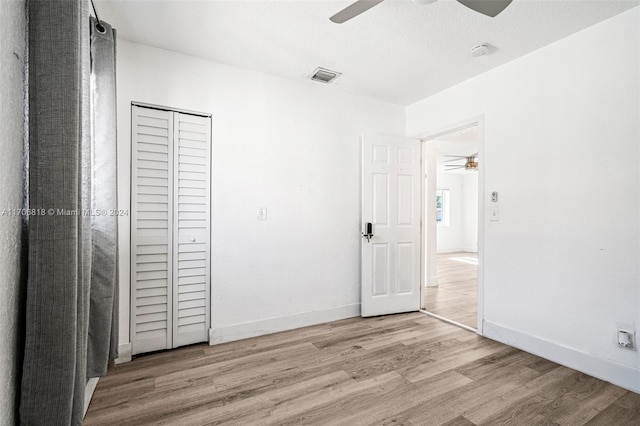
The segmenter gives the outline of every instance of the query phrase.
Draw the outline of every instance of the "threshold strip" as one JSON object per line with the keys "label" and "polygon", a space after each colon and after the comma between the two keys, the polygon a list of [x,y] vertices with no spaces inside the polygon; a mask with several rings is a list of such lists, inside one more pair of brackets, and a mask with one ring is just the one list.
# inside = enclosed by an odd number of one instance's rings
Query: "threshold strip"
{"label": "threshold strip", "polygon": [[458,322],[449,319],[430,312],[420,309],[419,312],[429,316],[433,317],[442,321],[450,324],[459,327],[477,334],[479,334],[477,330],[477,329],[468,326]]}

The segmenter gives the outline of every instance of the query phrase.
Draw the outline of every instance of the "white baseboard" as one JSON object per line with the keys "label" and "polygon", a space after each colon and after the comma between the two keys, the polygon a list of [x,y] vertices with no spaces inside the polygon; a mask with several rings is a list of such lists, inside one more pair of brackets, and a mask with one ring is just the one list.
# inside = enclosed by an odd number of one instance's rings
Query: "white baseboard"
{"label": "white baseboard", "polygon": [[92,378],[88,379],[85,387],[84,410],[83,417],[83,419],[87,411],[94,392],[99,380],[99,378]]}
{"label": "white baseboard", "polygon": [[118,358],[115,359],[115,364],[120,364],[124,363],[129,362],[132,360],[132,347],[131,343],[128,343],[124,344],[120,344],[118,347]]}
{"label": "white baseboard", "polygon": [[209,344],[211,345],[233,341],[302,327],[354,317],[360,316],[360,304],[352,304],[321,311],[306,312],[283,317],[278,317],[252,322],[236,324],[219,328],[213,328],[209,330]]}
{"label": "white baseboard", "polygon": [[592,355],[533,336],[484,320],[483,329],[483,336],[520,349],[608,382],[640,394],[640,370],[632,367],[616,363],[609,360],[601,359]]}
{"label": "white baseboard", "polygon": [[478,252],[477,248],[473,247],[461,247],[463,248],[447,249],[438,250],[436,254],[442,254],[463,253],[476,253]]}

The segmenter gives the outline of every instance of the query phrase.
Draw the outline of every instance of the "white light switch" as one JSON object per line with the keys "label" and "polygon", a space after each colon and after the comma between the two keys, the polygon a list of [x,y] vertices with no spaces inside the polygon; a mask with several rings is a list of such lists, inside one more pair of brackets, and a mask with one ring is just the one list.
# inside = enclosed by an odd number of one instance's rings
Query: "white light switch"
{"label": "white light switch", "polygon": [[267,207],[259,207],[258,210],[257,219],[259,220],[263,220],[263,221],[267,220]]}
{"label": "white light switch", "polygon": [[496,207],[492,207],[490,210],[490,221],[499,221],[499,209]]}

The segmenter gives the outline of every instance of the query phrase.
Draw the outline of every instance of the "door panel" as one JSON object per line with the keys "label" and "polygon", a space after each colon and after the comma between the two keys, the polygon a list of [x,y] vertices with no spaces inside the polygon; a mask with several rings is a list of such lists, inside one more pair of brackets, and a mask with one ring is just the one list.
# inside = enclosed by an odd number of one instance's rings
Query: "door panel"
{"label": "door panel", "polygon": [[372,274],[373,286],[373,290],[372,294],[374,297],[388,294],[388,274],[389,252],[387,243],[372,243],[373,259],[372,258],[373,268]]}
{"label": "door panel", "polygon": [[[173,123],[170,112],[133,106],[132,111],[132,201],[131,223],[131,279],[132,287],[131,314],[132,348],[133,354],[164,349],[172,347],[172,337],[167,328],[167,320],[171,307],[171,296],[172,278],[170,272],[172,262],[171,237],[168,225],[171,219],[169,172],[169,161],[172,155],[171,138]],[[158,321],[159,316],[164,320]]]}
{"label": "door panel", "polygon": [[412,282],[414,278],[414,274],[412,262],[412,255],[415,250],[412,243],[397,243],[397,263],[396,267],[398,290],[398,294],[404,294],[412,292]]}
{"label": "door panel", "polygon": [[[210,217],[210,205],[208,193],[210,186],[209,166],[210,152],[210,119],[181,113],[174,113],[175,160],[174,185],[176,191],[174,205],[175,213],[173,226],[176,233],[174,239],[176,257],[174,267],[174,280],[177,284],[174,289],[174,314],[173,333],[176,346],[200,342],[208,340],[209,321],[209,286],[210,268],[208,262],[194,262],[193,259],[209,259]],[[195,314],[192,308],[197,303],[205,307],[204,312]]]}
{"label": "door panel", "polygon": [[420,205],[421,201],[420,188],[420,141],[403,138],[370,135],[362,138],[362,225],[370,221],[373,225],[373,236],[370,241],[362,238],[362,283],[361,302],[362,316],[380,315],[418,310],[420,305]]}
{"label": "door panel", "polygon": [[373,223],[380,225],[387,225],[389,212],[388,205],[388,185],[389,175],[386,173],[373,173]]}

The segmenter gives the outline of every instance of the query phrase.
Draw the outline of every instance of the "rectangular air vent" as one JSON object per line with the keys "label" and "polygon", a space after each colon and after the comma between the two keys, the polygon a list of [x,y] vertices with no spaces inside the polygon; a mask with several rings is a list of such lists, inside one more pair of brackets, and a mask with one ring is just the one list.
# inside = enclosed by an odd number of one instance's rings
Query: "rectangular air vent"
{"label": "rectangular air vent", "polygon": [[325,83],[329,83],[341,75],[341,73],[319,67],[309,76],[312,80]]}

